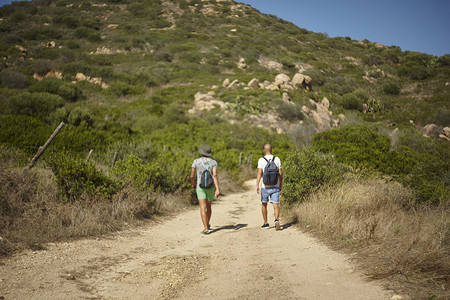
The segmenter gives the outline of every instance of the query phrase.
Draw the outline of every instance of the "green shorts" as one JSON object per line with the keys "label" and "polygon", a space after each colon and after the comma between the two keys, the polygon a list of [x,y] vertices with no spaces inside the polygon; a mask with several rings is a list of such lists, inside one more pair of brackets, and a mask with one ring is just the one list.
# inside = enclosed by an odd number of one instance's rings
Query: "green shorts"
{"label": "green shorts", "polygon": [[206,189],[199,187],[196,188],[197,198],[200,199],[207,199],[207,201],[211,201],[210,202],[214,200],[215,192],[215,187],[210,188]]}

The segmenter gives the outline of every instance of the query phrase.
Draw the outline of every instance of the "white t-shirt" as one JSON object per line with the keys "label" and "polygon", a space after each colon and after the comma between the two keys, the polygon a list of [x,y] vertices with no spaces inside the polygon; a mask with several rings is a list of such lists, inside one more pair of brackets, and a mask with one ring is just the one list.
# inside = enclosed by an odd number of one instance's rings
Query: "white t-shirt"
{"label": "white t-shirt", "polygon": [[[264,173],[264,168],[266,167],[267,163],[267,161],[262,157],[258,160],[258,164],[257,168],[260,169],[260,167],[263,171]],[[275,159],[274,161],[278,168],[281,169],[281,162],[279,158],[280,157],[275,157]],[[272,160],[274,156],[272,155],[265,155],[264,157],[268,160]],[[279,177],[276,185],[266,185],[269,187],[279,187]],[[261,188],[266,188],[261,177],[260,185],[261,183]]]}

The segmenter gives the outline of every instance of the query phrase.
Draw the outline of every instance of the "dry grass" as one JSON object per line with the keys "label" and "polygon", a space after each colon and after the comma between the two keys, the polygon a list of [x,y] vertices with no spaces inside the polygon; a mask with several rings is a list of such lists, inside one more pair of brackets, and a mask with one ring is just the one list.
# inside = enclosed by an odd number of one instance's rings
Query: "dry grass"
{"label": "dry grass", "polygon": [[292,209],[293,216],[303,228],[311,230],[336,246],[349,250],[356,254],[359,264],[367,275],[374,279],[389,279],[386,283],[389,288],[420,298],[438,296],[438,299],[450,297],[449,289],[450,269],[450,210],[446,207],[417,207],[414,203],[411,191],[400,184],[379,179],[350,178],[337,187],[330,187],[312,195],[308,200]]}
{"label": "dry grass", "polygon": [[73,203],[69,203],[58,198],[58,193],[52,173],[42,169],[35,169],[29,172],[16,171],[0,167],[0,256],[11,253],[15,250],[27,247],[34,249],[42,248],[43,243],[82,237],[95,236],[122,229],[130,224],[136,224],[141,220],[163,212],[175,210],[187,205],[183,201],[184,195],[148,195],[136,192],[132,187],[126,187],[113,196],[111,200],[103,199],[85,195],[80,200]]}

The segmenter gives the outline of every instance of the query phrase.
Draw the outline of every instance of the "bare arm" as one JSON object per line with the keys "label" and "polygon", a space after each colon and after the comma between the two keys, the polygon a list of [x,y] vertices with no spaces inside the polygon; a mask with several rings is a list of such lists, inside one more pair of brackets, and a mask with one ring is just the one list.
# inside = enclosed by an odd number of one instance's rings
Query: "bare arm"
{"label": "bare arm", "polygon": [[282,189],[282,185],[283,177],[282,170],[280,167],[279,172],[279,189],[280,193]]}
{"label": "bare arm", "polygon": [[213,171],[213,179],[215,187],[215,197],[219,197],[220,192],[219,187],[219,183],[217,171],[217,168],[214,168]]}
{"label": "bare arm", "polygon": [[195,190],[196,188],[196,170],[197,169],[193,168],[191,170],[190,178],[192,189]]}
{"label": "bare arm", "polygon": [[260,187],[260,181],[262,177],[263,172],[262,168],[258,168],[258,170],[256,182],[256,190],[259,195],[260,190],[259,185]]}

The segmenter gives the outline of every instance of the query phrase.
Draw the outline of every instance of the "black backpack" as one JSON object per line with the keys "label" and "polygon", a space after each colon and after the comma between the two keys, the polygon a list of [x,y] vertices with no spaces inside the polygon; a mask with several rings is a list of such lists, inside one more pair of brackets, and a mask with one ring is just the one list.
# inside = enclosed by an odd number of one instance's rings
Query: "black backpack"
{"label": "black backpack", "polygon": [[202,159],[201,160],[202,164],[205,170],[201,173],[199,186],[202,188],[210,188],[213,186],[214,182],[212,173],[209,170],[209,165],[208,168],[206,167]]}
{"label": "black backpack", "polygon": [[276,185],[278,181],[279,171],[278,167],[277,166],[274,161],[275,161],[275,157],[272,158],[272,160],[268,160],[264,157],[263,157],[267,162],[267,164],[263,172],[263,183],[267,185]]}

